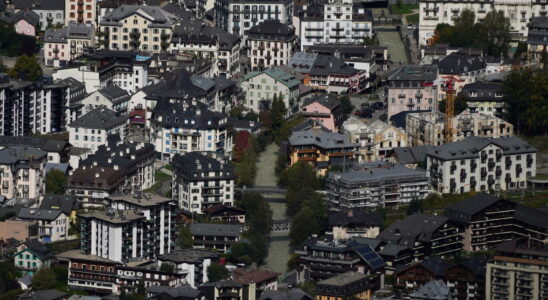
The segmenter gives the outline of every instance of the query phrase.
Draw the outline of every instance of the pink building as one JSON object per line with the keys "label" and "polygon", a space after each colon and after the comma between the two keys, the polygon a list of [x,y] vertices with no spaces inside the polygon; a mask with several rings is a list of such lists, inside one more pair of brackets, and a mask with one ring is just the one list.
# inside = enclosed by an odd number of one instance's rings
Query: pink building
{"label": "pink building", "polygon": [[30,10],[21,10],[12,17],[11,21],[14,25],[15,30],[18,34],[22,34],[35,37],[36,35],[37,28],[39,28],[39,15],[34,12]]}
{"label": "pink building", "polygon": [[387,81],[387,114],[388,118],[403,111],[407,111],[428,110],[437,111],[438,106],[437,101],[437,92],[433,84],[438,75],[438,70],[437,66],[429,65],[407,65],[397,69],[388,76]]}
{"label": "pink building", "polygon": [[305,100],[301,111],[301,115],[312,120],[316,121],[332,132],[336,132],[338,127],[342,122],[343,116],[342,111],[340,107],[340,101],[334,97],[329,95],[325,95],[321,94],[321,95],[314,96]]}

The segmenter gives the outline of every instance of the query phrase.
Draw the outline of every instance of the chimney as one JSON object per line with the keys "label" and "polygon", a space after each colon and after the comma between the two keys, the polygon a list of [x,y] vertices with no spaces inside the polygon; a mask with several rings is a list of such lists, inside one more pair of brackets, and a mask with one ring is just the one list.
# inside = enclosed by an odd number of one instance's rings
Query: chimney
{"label": "chimney", "polygon": [[97,171],[95,174],[95,178],[99,178],[100,176],[100,175]]}
{"label": "chimney", "polygon": [[118,170],[119,169],[118,165],[115,165],[113,166],[114,170]]}
{"label": "chimney", "polygon": [[98,165],[97,161],[94,161],[93,164],[93,166],[97,166]]}

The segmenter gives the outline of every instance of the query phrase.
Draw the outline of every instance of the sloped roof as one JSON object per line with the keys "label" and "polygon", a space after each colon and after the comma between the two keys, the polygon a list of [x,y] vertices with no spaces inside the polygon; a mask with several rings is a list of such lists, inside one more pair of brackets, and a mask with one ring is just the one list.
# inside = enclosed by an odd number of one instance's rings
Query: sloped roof
{"label": "sloped roof", "polygon": [[412,247],[417,241],[430,241],[434,232],[444,224],[449,221],[449,218],[442,216],[419,214],[413,214],[401,220],[398,220],[380,233],[378,238],[386,242],[391,242],[399,245]]}
{"label": "sloped roof", "polygon": [[405,164],[417,164],[426,161],[426,153],[435,147],[432,145],[423,145],[425,146],[407,147],[397,147],[392,150],[397,158],[398,162]]}
{"label": "sloped roof", "polygon": [[38,26],[39,22],[39,15],[35,13],[35,12],[31,10],[23,9],[14,14],[10,22],[15,23],[22,19],[26,21],[30,24],[35,27]]}
{"label": "sloped roof", "polygon": [[248,39],[273,40],[281,40],[288,41],[292,39],[296,38],[295,29],[288,25],[282,23],[277,20],[266,20],[250,28],[248,32]]}
{"label": "sloped roof", "polygon": [[300,289],[290,289],[288,290],[267,290],[262,293],[258,300],[312,300],[313,298]]}
{"label": "sloped roof", "polygon": [[446,207],[445,211],[445,215],[451,219],[455,221],[468,223],[473,215],[479,213],[490,206],[500,201],[507,201],[499,197],[493,195],[481,193],[458,202]]}
{"label": "sloped roof", "polygon": [[453,299],[451,295],[452,293],[450,288],[446,286],[442,280],[432,280],[427,283],[418,290],[410,295],[412,299],[423,300],[446,300]]}
{"label": "sloped roof", "polygon": [[[172,287],[164,286],[152,286],[147,289],[147,293],[150,293],[154,295],[165,294],[169,295],[173,299],[196,299],[204,294],[200,290],[192,288],[193,287],[187,286]],[[154,299],[154,296],[151,298]]]}
{"label": "sloped roof", "polygon": [[99,107],[94,109],[72,122],[67,126],[72,127],[87,128],[96,129],[103,129],[107,130],[119,125],[127,121],[127,116],[119,116],[113,111],[107,108],[103,107]]}
{"label": "sloped roof", "polygon": [[204,259],[214,259],[218,258],[218,254],[209,250],[203,249],[195,249],[189,248],[191,249],[185,249],[177,250],[167,254],[160,255],[158,258],[161,261],[171,261],[176,263],[180,263],[185,262],[194,264],[194,263],[198,264],[202,263]]}
{"label": "sloped roof", "polygon": [[49,221],[56,220],[59,216],[59,215],[63,214],[63,211],[59,209],[45,209],[25,208],[21,208],[17,216],[17,218],[21,219],[44,220]]}
{"label": "sloped roof", "polygon": [[69,195],[59,195],[49,194],[45,195],[40,205],[40,209],[59,209],[65,213],[68,216],[71,212],[80,208],[80,203],[75,196]]}
{"label": "sloped roof", "polygon": [[241,233],[243,227],[241,225],[223,224],[216,224],[198,223],[194,223],[190,225],[190,230],[192,235],[207,236],[223,236],[240,237]]}
{"label": "sloped roof", "polygon": [[289,143],[291,146],[312,145],[325,149],[341,149],[342,147],[347,148],[356,148],[360,146],[357,144],[351,143],[348,137],[339,133],[326,131],[322,130],[308,129],[307,130],[297,131],[292,134],[289,139]]}
{"label": "sloped roof", "polygon": [[102,25],[116,25],[122,20],[134,14],[138,14],[145,18],[149,20],[148,27],[170,27],[179,19],[174,15],[167,12],[160,7],[154,6],[126,5],[122,5],[114,10],[110,13],[103,17],[103,20],[99,23]]}
{"label": "sloped roof", "polygon": [[249,73],[245,76],[244,80],[246,81],[252,78],[261,74],[265,74],[273,78],[286,86],[290,89],[294,88],[298,86],[300,82],[296,80],[295,76],[289,73],[278,67],[273,67],[262,71],[258,71]]}
{"label": "sloped roof", "polygon": [[337,107],[340,106],[340,101],[335,98],[334,96],[323,94],[318,94],[318,95],[308,98],[306,98],[302,106],[306,106],[312,103],[316,102],[329,109],[329,110],[333,110]]}
{"label": "sloped roof", "polygon": [[477,57],[473,57],[465,53],[461,52],[453,52],[440,60],[437,64],[440,74],[449,75],[456,75],[480,70],[486,68],[486,63],[482,59]]}

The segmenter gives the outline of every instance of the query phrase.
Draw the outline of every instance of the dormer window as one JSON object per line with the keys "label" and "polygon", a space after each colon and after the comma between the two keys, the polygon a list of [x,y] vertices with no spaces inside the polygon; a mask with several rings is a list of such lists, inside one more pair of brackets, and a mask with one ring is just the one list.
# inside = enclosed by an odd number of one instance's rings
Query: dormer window
{"label": "dormer window", "polygon": [[502,97],[503,95],[503,93],[501,92],[495,92],[495,97]]}
{"label": "dormer window", "polygon": [[471,91],[470,93],[469,91],[469,96],[472,97],[477,97],[477,92],[473,91]]}

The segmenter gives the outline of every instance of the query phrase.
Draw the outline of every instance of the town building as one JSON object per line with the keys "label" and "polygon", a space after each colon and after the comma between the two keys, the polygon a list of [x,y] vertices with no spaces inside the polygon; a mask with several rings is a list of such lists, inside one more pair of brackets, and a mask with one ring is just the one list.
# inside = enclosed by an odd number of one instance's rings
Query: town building
{"label": "town building", "polygon": [[67,240],[73,238],[69,233],[70,223],[70,219],[62,210],[56,209],[39,209],[22,207],[17,215],[17,219],[31,222],[37,227],[37,235],[40,241],[46,243]]}
{"label": "town building", "polygon": [[406,168],[402,165],[378,162],[374,162],[356,166],[343,172],[329,172],[326,183],[328,191],[328,207],[332,210],[344,210],[352,208],[366,208],[392,206],[396,206],[410,202],[414,200],[424,199],[430,190],[428,178],[425,171]]}
{"label": "town building", "polygon": [[257,25],[266,20],[276,20],[284,24],[292,24],[292,18],[294,5],[292,1],[286,0],[280,1],[268,0],[259,2],[247,0],[215,0],[214,5],[214,22],[216,26],[237,36],[247,38],[248,32],[253,26]]}
{"label": "town building", "polygon": [[250,28],[246,42],[248,48],[247,57],[250,59],[252,71],[262,71],[268,68],[285,65],[287,64],[291,56],[296,45],[297,36],[295,34],[295,29],[289,25],[282,23],[277,20],[266,20]]}
{"label": "town building", "polygon": [[542,56],[544,52],[548,52],[548,16],[536,16],[538,17],[533,17],[529,20],[527,36],[527,50],[528,60],[539,62],[542,60]]}
{"label": "town building", "polygon": [[86,88],[85,83],[79,81],[71,77],[63,79],[58,79],[58,81],[66,85],[68,90],[67,89],[67,94],[69,97],[68,103],[65,104],[65,120],[66,124],[70,123],[82,115],[81,108],[82,110],[82,106],[80,103],[84,98],[87,94],[85,88]]}
{"label": "town building", "polygon": [[18,247],[17,252],[13,255],[14,263],[15,267],[26,274],[34,275],[35,272],[42,268],[49,267],[51,263],[53,257],[48,247],[40,242],[36,239],[27,239],[23,244]]}
{"label": "town building", "polygon": [[505,116],[506,112],[506,105],[503,99],[503,94],[502,85],[498,83],[488,82],[474,82],[463,86],[461,92],[458,94],[464,96],[468,107],[472,113],[481,113],[495,116],[501,118]]}
{"label": "town building", "polygon": [[66,65],[76,58],[83,54],[86,48],[95,46],[95,30],[92,24],[88,24],[70,23],[65,27],[58,29],[47,29],[44,34],[44,62],[46,66],[55,67],[62,67]]}
{"label": "town building", "polygon": [[438,67],[430,65],[407,65],[398,68],[391,72],[387,77],[387,115],[388,118],[403,111],[420,110],[427,110],[436,111],[438,108],[438,100],[436,87],[433,87],[433,83],[438,77]]}
{"label": "town building", "polygon": [[293,55],[289,61],[288,66],[294,69],[296,73],[303,77],[303,81],[305,85],[313,89],[335,94],[345,94],[358,93],[366,89],[369,83],[369,79],[365,71],[356,69],[335,56],[310,53],[298,52]]}
{"label": "town building", "polygon": [[205,300],[203,293],[197,289],[187,286],[183,285],[176,287],[156,286],[152,286],[147,289],[147,299],[156,300],[164,299],[165,300],[175,300],[179,299],[190,300]]}
{"label": "town building", "polygon": [[116,284],[119,286],[120,290],[125,289],[134,291],[139,289],[141,287],[161,286],[170,287],[175,287],[180,286],[185,283],[184,275],[173,273],[169,271],[162,271],[157,265],[153,264],[148,265],[127,263],[127,264],[118,266],[116,269],[117,274],[116,279]]}
{"label": "town building", "polygon": [[480,194],[451,205],[445,208],[445,216],[456,222],[460,223],[465,228],[463,242],[465,251],[482,251],[492,249],[498,244],[504,241],[518,239],[524,237],[528,238],[530,245],[542,245],[548,238],[548,225],[545,221],[548,217],[547,213],[539,209],[527,207],[505,199],[496,196],[485,194]]}
{"label": "town building", "polygon": [[174,272],[180,274],[184,274],[186,283],[192,287],[195,288],[200,285],[209,281],[208,279],[207,270],[210,265],[218,259],[218,254],[212,251],[201,249],[180,249],[182,250],[177,250],[170,253],[161,255],[157,257],[158,263],[161,267],[162,264],[173,264],[175,268]]}
{"label": "town building", "polygon": [[349,0],[331,0],[321,4],[312,3],[308,6],[304,6],[300,20],[300,39],[301,51],[304,47],[316,44],[361,44],[367,39],[373,37],[373,18],[370,10],[365,9],[360,3],[355,3]]}
{"label": "town building", "polygon": [[18,296],[17,300],[62,300],[66,298],[67,298],[68,294],[58,290],[54,289],[45,289],[43,290],[33,291],[29,291]]}
{"label": "town building", "polygon": [[280,300],[284,299],[291,300],[313,300],[314,298],[306,293],[302,290],[298,288],[293,288],[285,290],[271,290],[263,292],[259,298],[256,299],[261,300],[275,300],[280,299]]}
{"label": "town building", "polygon": [[299,87],[300,83],[293,74],[289,73],[282,69],[277,67],[273,67],[265,70],[248,73],[244,78],[241,84],[246,94],[244,105],[245,108],[256,113],[271,109],[273,98],[281,96],[287,111],[287,116],[291,116],[299,111]]}
{"label": "town building", "polygon": [[233,281],[238,282],[245,284],[255,283],[257,293],[261,294],[266,291],[278,290],[278,276],[282,274],[268,270],[263,269],[249,270],[239,268],[232,271]]}
{"label": "town building", "polygon": [[100,23],[101,32],[104,37],[105,45],[104,49],[117,50],[127,50],[146,51],[154,53],[159,53],[169,49],[170,41],[174,26],[179,22],[178,17],[157,6],[122,5],[110,13],[104,16]]}
{"label": "town building", "polygon": [[441,216],[418,214],[414,214],[395,222],[380,233],[379,237],[383,242],[393,244],[409,247],[412,251],[413,261],[417,262],[429,257],[438,256],[442,258],[452,257],[463,249],[463,243],[462,228],[455,222],[446,217]]}
{"label": "town building", "polygon": [[30,36],[35,37],[40,29],[40,23],[39,25],[40,20],[39,15],[32,10],[24,9],[25,10],[20,10],[11,17],[10,22],[14,27],[16,33],[18,34]]}
{"label": "town building", "polygon": [[317,172],[321,174],[325,174],[329,167],[333,165],[344,165],[353,162],[358,145],[353,143],[345,136],[339,133],[331,132],[324,128],[311,128],[293,132],[288,141],[288,147],[287,152],[290,166],[300,161],[304,161],[312,163]]}
{"label": "town building", "polygon": [[[452,128],[451,141],[460,141],[470,136],[490,138],[495,138],[508,137],[513,135],[513,125],[506,121],[493,115],[481,113],[473,113],[467,109],[458,115],[452,118]],[[406,116],[406,132],[408,136],[409,144],[412,146],[433,145],[438,146],[444,144],[446,140],[445,133],[445,114],[440,112],[424,112],[420,113],[408,113]]]}
{"label": "town building", "polygon": [[367,275],[369,277],[379,277],[378,272],[384,271],[385,262],[368,244],[360,243],[359,240],[336,241],[325,241],[313,236],[304,242],[304,248],[294,252],[299,256],[297,260],[298,265],[297,270],[297,283],[308,281],[317,282],[352,271]]}
{"label": "town building", "polygon": [[493,260],[487,264],[485,294],[485,298],[490,300],[499,299],[517,299],[522,297],[525,299],[543,299],[548,293],[548,286],[542,284],[548,280],[548,275],[547,262],[548,252],[545,245],[540,246],[529,246],[526,238],[522,239],[508,241],[497,246]]}
{"label": "town building", "polygon": [[103,207],[105,198],[118,195],[126,195],[141,192],[151,187],[154,183],[154,164],[156,156],[153,145],[148,143],[126,142],[117,141],[109,143],[107,146],[100,146],[96,152],[80,162],[78,168],[71,172],[67,180],[67,195],[75,195],[84,207]]}
{"label": "town building", "polygon": [[129,93],[125,90],[116,85],[113,85],[108,87],[100,89],[96,91],[91,93],[79,102],[82,105],[81,112],[84,115],[90,111],[97,108],[103,107],[114,112],[120,116],[124,116],[129,114],[128,109],[128,104],[131,97]]}
{"label": "town building", "polygon": [[84,1],[76,0],[66,0],[64,12],[65,12],[65,25],[72,23],[80,23],[91,24],[96,25],[96,16],[97,4],[96,0],[88,0]]}
{"label": "town building", "polygon": [[531,146],[526,142],[516,137],[492,138],[483,138],[472,136],[458,142],[449,143],[435,147],[427,152],[427,175],[429,176],[431,185],[434,190],[444,193],[462,193],[470,191],[506,190],[525,187],[527,183],[527,178],[536,176],[536,155],[537,149]]}
{"label": "town building", "polygon": [[415,300],[426,300],[435,299],[446,300],[450,300],[454,299],[454,294],[451,289],[451,288],[446,285],[443,281],[433,281],[435,280],[429,282],[418,290],[410,295],[410,299]]}
{"label": "town building", "polygon": [[344,114],[341,106],[341,102],[332,96],[320,94],[308,98],[302,103],[301,114],[302,116],[315,121],[331,131],[336,132],[344,120]]}
{"label": "town building", "polygon": [[74,196],[68,195],[47,194],[42,198],[39,209],[52,210],[61,210],[65,215],[69,217],[71,223],[76,221],[76,215],[81,206],[79,201]]}
{"label": "town building", "polygon": [[50,139],[37,137],[24,136],[0,136],[0,148],[2,149],[16,146],[17,147],[21,147],[34,148],[38,149],[47,153],[47,161],[53,163],[60,163],[68,161],[68,154],[70,147],[69,143],[67,141]]}
{"label": "town building", "polygon": [[30,147],[21,147],[15,146],[5,148],[0,151],[0,169],[2,169],[2,183],[0,195],[7,199],[18,198],[26,198],[35,199],[38,203],[45,192],[45,175],[44,170],[47,159],[47,153],[38,149]]}
{"label": "town building", "polygon": [[107,144],[107,137],[110,135],[118,135],[122,140],[124,136],[124,131],[127,121],[127,116],[119,116],[113,111],[105,107],[100,106],[91,110],[68,125],[69,137],[69,142],[72,146],[80,148],[87,148],[94,152],[101,146]]}
{"label": "town building", "polygon": [[39,17],[38,27],[37,30],[44,31],[50,26],[59,27],[65,24],[65,1],[59,0],[33,0],[29,1],[13,1],[8,5],[11,5],[15,13],[18,13],[19,11],[30,10],[37,14]]}
{"label": "town building", "polygon": [[371,78],[371,74],[375,72],[375,70],[386,70],[389,64],[387,47],[381,46],[370,46],[354,44],[315,44],[313,45],[304,47],[305,52],[334,56],[342,60],[347,64],[359,70],[366,71],[366,78]]}
{"label": "town building", "polygon": [[[484,78],[488,73],[488,65],[489,59],[481,57],[472,56],[467,53],[457,51],[459,52],[454,52],[442,58],[434,64],[438,67],[440,83],[437,85],[438,91],[438,99],[444,99],[446,94],[445,87],[446,86],[445,82],[449,79],[453,78],[453,88],[457,93],[461,91],[463,86],[467,84],[476,82],[476,81]],[[491,69],[497,69],[495,65],[500,65],[500,60],[495,60]]]}
{"label": "town building", "polygon": [[224,295],[231,295],[230,297],[243,300],[252,300],[256,299],[257,292],[256,289],[256,284],[252,282],[248,284],[238,282],[231,280],[226,280],[222,281],[205,283],[198,288],[205,296],[206,299],[217,300],[222,300],[225,298]]}
{"label": "town building", "polygon": [[246,211],[240,208],[232,206],[228,206],[220,204],[205,209],[204,212],[210,220],[224,223],[233,224],[245,224],[246,220]]}
{"label": "town building", "polygon": [[383,224],[382,217],[375,213],[368,212],[362,209],[347,209],[349,210],[337,211],[331,211],[328,215],[328,230],[327,235],[332,235],[334,240],[346,240],[352,238],[362,237],[367,238],[374,238],[378,235]]}
{"label": "town building", "polygon": [[193,237],[194,248],[201,249],[208,249],[225,253],[229,250],[232,245],[240,241],[243,230],[243,226],[234,224],[218,224],[196,223],[192,223],[190,226],[190,230]]}
{"label": "town building", "polygon": [[443,23],[453,25],[454,18],[460,15],[460,13],[466,9],[473,10],[477,19],[483,20],[489,11],[503,11],[505,17],[509,19],[510,23],[510,36],[513,41],[518,41],[525,40],[527,33],[527,25],[531,17],[538,16],[546,16],[546,6],[541,2],[523,1],[514,3],[498,0],[493,0],[486,2],[473,2],[457,1],[447,2],[436,0],[425,0],[419,2],[420,19],[419,22],[419,44],[424,45],[432,43],[436,26]]}
{"label": "town building", "polygon": [[316,295],[317,299],[324,299],[341,300],[353,297],[360,299],[371,299],[372,295],[372,292],[380,288],[380,280],[374,278],[372,279],[367,275],[351,271],[320,281],[316,283]]}

